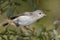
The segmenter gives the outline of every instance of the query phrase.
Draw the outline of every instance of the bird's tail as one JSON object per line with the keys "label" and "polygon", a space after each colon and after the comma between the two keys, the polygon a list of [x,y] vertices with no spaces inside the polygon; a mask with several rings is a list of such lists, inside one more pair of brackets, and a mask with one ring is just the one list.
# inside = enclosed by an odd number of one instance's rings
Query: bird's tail
{"label": "bird's tail", "polygon": [[13,25],[19,27],[19,25],[14,23],[12,24],[11,22],[11,24],[8,22],[4,23],[1,25],[4,27],[8,25],[8,24]]}
{"label": "bird's tail", "polygon": [[17,26],[18,28],[19,24],[17,23],[15,23],[10,20],[6,20],[8,21],[1,23],[0,27],[1,26],[5,27],[6,26],[9,24],[15,26]]}
{"label": "bird's tail", "polygon": [[3,23],[2,26],[4,27],[8,25],[10,23],[7,22],[5,23]]}
{"label": "bird's tail", "polygon": [[8,25],[10,23],[8,22],[2,22],[1,24],[0,22],[0,27],[4,27]]}
{"label": "bird's tail", "polygon": [[[5,23],[3,23],[2,26],[4,27],[8,25],[10,23],[7,22]],[[11,25],[17,26],[15,27],[19,27],[19,24],[16,23],[12,24]]]}

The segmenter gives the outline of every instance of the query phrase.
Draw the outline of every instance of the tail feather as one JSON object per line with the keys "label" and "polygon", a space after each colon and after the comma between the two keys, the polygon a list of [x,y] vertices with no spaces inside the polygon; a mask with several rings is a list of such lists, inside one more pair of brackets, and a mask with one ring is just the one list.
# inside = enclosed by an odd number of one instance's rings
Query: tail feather
{"label": "tail feather", "polygon": [[8,21],[6,24],[5,22],[2,26],[4,27],[8,25]]}

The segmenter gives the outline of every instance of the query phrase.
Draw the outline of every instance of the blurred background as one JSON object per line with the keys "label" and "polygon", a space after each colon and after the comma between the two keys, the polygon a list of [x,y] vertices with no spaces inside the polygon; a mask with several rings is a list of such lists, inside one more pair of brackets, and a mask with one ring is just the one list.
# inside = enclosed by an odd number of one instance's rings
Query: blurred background
{"label": "blurred background", "polygon": [[[16,15],[21,14],[25,12],[30,12],[38,9],[43,10],[43,11],[47,16],[41,19],[34,23],[35,24],[30,25],[30,28],[34,28],[33,27],[37,30],[42,28],[43,25],[47,30],[54,29],[55,25],[54,26],[54,21],[58,20],[60,17],[60,0],[0,0],[0,25],[6,21],[7,21],[7,19]],[[11,30],[15,30],[16,32],[16,27],[15,27],[11,25],[7,25],[9,31],[11,28]],[[0,26],[0,32],[5,31],[6,27],[4,27]],[[58,34],[59,32],[59,27],[57,30]],[[20,30],[20,29],[19,28],[19,30]],[[18,32],[19,32],[19,31],[18,30]],[[15,40],[15,39],[14,38],[14,40]],[[31,39],[30,38],[30,40],[31,40]]]}

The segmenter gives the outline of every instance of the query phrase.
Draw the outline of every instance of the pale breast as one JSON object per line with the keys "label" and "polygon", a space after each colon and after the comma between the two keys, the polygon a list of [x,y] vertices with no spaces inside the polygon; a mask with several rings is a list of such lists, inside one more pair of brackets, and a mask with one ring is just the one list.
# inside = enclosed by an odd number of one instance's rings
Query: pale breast
{"label": "pale breast", "polygon": [[25,25],[29,25],[33,23],[34,21],[32,17],[30,16],[22,16],[18,19],[20,20],[19,23],[20,25],[24,25],[25,27]]}

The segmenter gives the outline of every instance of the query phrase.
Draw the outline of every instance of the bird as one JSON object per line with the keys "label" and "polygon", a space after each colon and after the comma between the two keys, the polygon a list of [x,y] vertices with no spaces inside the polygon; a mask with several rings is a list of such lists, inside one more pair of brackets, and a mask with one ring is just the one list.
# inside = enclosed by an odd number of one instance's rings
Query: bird
{"label": "bird", "polygon": [[[38,20],[44,17],[45,16],[47,15],[41,10],[36,10],[32,12],[24,12],[22,15],[16,16],[12,18],[11,17],[11,21],[18,27],[21,25],[25,27],[24,28],[29,30],[30,29],[26,26],[28,26],[32,24]],[[8,23],[7,23],[3,24],[4,27],[5,25],[6,24],[7,26]]]}

